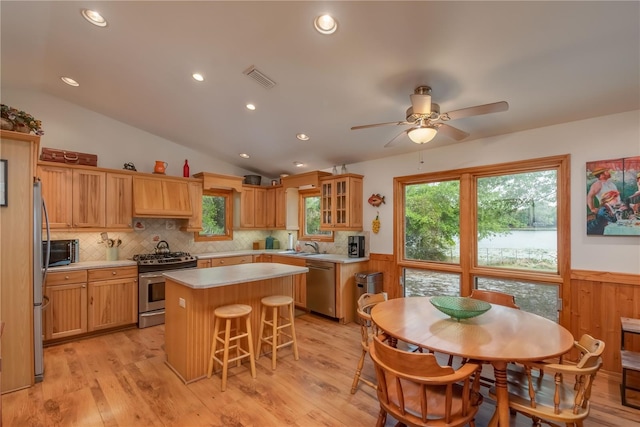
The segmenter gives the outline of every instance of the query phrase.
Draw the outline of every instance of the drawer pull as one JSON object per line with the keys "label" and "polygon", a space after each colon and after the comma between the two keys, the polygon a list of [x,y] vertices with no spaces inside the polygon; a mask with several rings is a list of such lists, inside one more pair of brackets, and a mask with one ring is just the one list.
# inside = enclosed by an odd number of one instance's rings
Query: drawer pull
{"label": "drawer pull", "polygon": [[65,280],[68,280],[69,278],[69,276],[67,275],[65,275]]}
{"label": "drawer pull", "polygon": [[112,271],[112,275],[117,275],[117,272],[116,271]]}

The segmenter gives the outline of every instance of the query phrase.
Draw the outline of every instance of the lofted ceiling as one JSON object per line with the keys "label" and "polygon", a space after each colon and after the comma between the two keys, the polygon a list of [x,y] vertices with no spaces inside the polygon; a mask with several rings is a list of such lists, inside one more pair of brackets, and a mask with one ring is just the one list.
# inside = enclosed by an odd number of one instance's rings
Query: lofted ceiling
{"label": "lofted ceiling", "polygon": [[[457,2],[412,2],[214,1],[2,1],[0,5],[1,25],[1,88],[23,88],[41,91],[260,174],[276,178],[280,173],[298,173],[453,144],[464,144],[474,139],[633,110],[640,109],[640,3],[607,1]],[[350,131],[351,126],[404,120],[415,87],[430,85],[432,98],[444,112],[503,100],[509,102],[509,111],[455,120],[449,123],[471,135],[460,143],[440,134],[425,146],[413,143],[406,136],[394,147],[383,147],[407,126],[388,126]],[[313,18],[323,13],[331,13],[338,21],[338,30],[330,36],[314,31]],[[80,16],[82,7],[98,11],[109,21],[106,28],[94,27]],[[268,90],[243,73],[252,65],[277,84]],[[81,83],[79,87],[66,86],[59,77],[68,76]],[[190,75],[201,72],[205,82],[195,82]],[[297,132],[311,136],[308,141],[296,140]],[[247,102],[257,105],[255,112],[245,109]],[[239,158],[240,153],[250,153],[250,159]],[[297,169],[294,162],[305,164]]]}

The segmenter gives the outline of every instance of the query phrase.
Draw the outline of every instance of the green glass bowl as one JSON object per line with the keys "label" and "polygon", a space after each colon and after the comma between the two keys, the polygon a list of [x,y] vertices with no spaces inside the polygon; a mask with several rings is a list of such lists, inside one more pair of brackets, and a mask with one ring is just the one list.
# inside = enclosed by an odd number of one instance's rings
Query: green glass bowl
{"label": "green glass bowl", "polygon": [[491,308],[491,304],[487,302],[466,297],[444,296],[436,296],[429,298],[432,305],[442,312],[457,320],[475,317],[486,312]]}

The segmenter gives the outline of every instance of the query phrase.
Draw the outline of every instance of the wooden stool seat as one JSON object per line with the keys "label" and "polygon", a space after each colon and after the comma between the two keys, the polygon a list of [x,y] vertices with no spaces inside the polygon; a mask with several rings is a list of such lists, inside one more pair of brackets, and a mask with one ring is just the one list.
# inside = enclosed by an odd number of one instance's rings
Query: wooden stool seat
{"label": "wooden stool seat", "polygon": [[[238,368],[241,364],[242,359],[249,357],[252,378],[256,378],[255,358],[253,346],[253,336],[251,330],[250,316],[252,309],[250,305],[236,304],[217,307],[214,311],[215,318],[213,340],[211,348],[211,354],[209,362],[207,377],[211,378],[216,361],[222,366],[222,380],[221,389],[225,392],[226,386],[228,369],[229,363],[236,361]],[[243,348],[241,345],[241,339],[247,339],[247,347]],[[241,332],[241,320],[245,319],[245,331]],[[235,350],[235,357],[229,358],[229,350]],[[225,322],[224,330],[221,331],[221,326],[223,319]],[[231,329],[232,324],[235,320],[235,330]],[[217,347],[218,343],[222,344],[222,349]],[[220,353],[222,353],[222,359],[218,358]]]}
{"label": "wooden stool seat", "polygon": [[[260,357],[262,344],[267,344],[271,346],[272,369],[276,370],[276,363],[277,349],[292,345],[295,360],[299,359],[294,323],[294,302],[292,297],[280,295],[273,295],[261,299],[262,306],[259,339],[259,345],[257,359]],[[280,308],[286,308],[286,317],[280,315]],[[263,336],[265,332],[265,326],[269,327],[271,335]],[[267,312],[271,310],[271,320],[267,320]],[[285,328],[289,328],[289,332],[284,331]]]}

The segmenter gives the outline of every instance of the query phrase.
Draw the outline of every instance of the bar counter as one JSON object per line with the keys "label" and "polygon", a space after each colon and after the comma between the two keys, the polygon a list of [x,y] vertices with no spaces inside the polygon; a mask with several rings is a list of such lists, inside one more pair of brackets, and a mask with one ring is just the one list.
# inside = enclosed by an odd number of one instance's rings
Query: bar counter
{"label": "bar counter", "polygon": [[219,306],[231,304],[246,304],[253,308],[250,316],[255,350],[259,352],[258,341],[261,301],[263,297],[273,295],[285,295],[293,297],[294,276],[307,273],[308,268],[274,263],[255,263],[211,268],[182,270],[164,273],[165,279],[165,349],[167,357],[166,363],[186,384],[206,377],[211,346],[214,322],[213,311]]}

